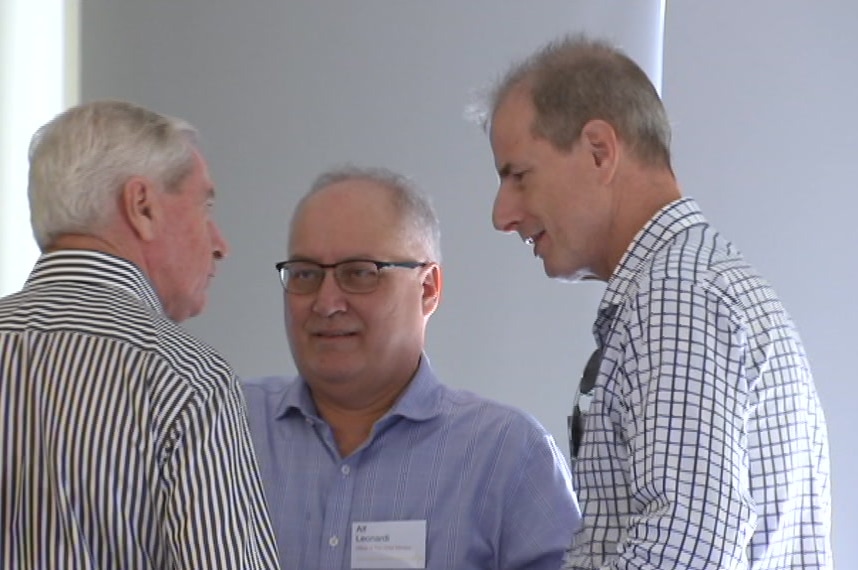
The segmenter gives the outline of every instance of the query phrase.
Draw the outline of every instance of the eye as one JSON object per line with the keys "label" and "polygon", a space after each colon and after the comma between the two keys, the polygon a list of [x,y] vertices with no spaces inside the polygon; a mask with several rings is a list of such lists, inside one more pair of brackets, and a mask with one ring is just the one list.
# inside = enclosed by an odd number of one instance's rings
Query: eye
{"label": "eye", "polygon": [[365,279],[372,278],[377,274],[377,270],[375,266],[367,264],[368,265],[357,265],[344,267],[344,271],[350,279]]}
{"label": "eye", "polygon": [[531,171],[528,170],[518,170],[520,171],[515,171],[511,173],[511,175],[513,179],[517,183],[521,183],[523,180],[526,174],[527,174]]}
{"label": "eye", "polygon": [[311,268],[302,268],[289,268],[289,279],[297,281],[311,281],[316,279],[320,271],[319,269]]}

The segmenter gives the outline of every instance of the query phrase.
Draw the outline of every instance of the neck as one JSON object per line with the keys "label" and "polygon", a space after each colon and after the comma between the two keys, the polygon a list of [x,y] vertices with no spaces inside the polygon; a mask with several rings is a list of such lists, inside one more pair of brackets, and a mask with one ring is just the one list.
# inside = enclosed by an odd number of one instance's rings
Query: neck
{"label": "neck", "polygon": [[611,231],[611,245],[605,264],[600,273],[599,277],[606,281],[610,278],[629,246],[637,234],[656,213],[670,203],[681,198],[681,192],[670,169],[656,169],[639,167],[631,171],[619,174],[617,180]]}
{"label": "neck", "polygon": [[319,413],[331,428],[341,456],[345,458],[350,455],[362,445],[370,436],[375,423],[389,411],[395,400],[378,406],[358,409],[353,409],[336,405],[336,404],[316,397],[316,403]]}
{"label": "neck", "polygon": [[45,248],[46,252],[76,249],[98,251],[120,256],[119,249],[108,239],[103,238],[99,236],[76,234],[64,234],[57,237]]}
{"label": "neck", "polygon": [[332,385],[319,382],[309,382],[314,402],[320,415],[331,428],[341,456],[348,457],[370,437],[374,424],[390,410],[410,383],[413,374],[402,380],[388,383],[377,391],[369,391],[366,382],[357,381]]}
{"label": "neck", "polygon": [[50,252],[75,249],[96,251],[110,254],[130,261],[142,267],[142,260],[136,248],[132,247],[128,241],[119,236],[106,233],[101,235],[69,234],[64,234],[57,237],[45,248],[45,252]]}

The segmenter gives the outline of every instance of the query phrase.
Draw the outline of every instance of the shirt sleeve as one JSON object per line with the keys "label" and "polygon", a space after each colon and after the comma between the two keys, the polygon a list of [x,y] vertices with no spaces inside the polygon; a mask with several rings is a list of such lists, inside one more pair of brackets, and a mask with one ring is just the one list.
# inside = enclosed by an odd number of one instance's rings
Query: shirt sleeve
{"label": "shirt sleeve", "polygon": [[[568,464],[550,434],[536,426],[528,425],[529,435],[521,440],[524,445],[518,451],[519,459],[509,464],[519,466],[515,471],[516,476],[511,479],[504,506],[500,542],[500,568],[507,570],[558,570],[572,536],[581,522],[580,513],[572,485]],[[502,453],[514,452],[508,449]]]}
{"label": "shirt sleeve", "polygon": [[751,405],[750,388],[744,373],[745,333],[728,300],[693,283],[682,282],[651,289],[646,298],[639,301],[636,320],[632,318],[618,376],[622,401],[620,417],[621,435],[628,447],[629,518],[611,568],[630,570],[677,568],[748,568],[747,548],[757,522],[750,491],[747,423]]}
{"label": "shirt sleeve", "polygon": [[165,529],[178,569],[195,570],[203,568],[262,570],[278,569],[276,546],[247,425],[244,402],[235,377],[224,378],[221,389],[189,400],[176,421],[178,428],[175,446],[164,468],[163,476],[167,483],[165,502]]}

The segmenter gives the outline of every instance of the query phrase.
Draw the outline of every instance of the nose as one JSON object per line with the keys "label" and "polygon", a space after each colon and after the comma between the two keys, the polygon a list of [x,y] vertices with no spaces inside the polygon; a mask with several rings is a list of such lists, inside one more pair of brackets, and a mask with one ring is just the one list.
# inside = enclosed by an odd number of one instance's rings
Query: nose
{"label": "nose", "polygon": [[212,243],[212,247],[213,257],[217,260],[222,260],[229,254],[230,248],[218,226],[215,222],[210,221],[210,232]]}
{"label": "nose", "polygon": [[315,313],[324,317],[329,317],[339,312],[345,312],[347,308],[346,295],[342,290],[336,280],[332,270],[329,268],[325,272],[322,282],[319,287],[319,289],[315,294],[315,298],[312,308]]}
{"label": "nose", "polygon": [[505,181],[502,181],[499,186],[497,194],[493,205],[492,218],[493,225],[496,230],[507,233],[516,231],[519,221],[519,217],[517,213],[518,207],[514,198]]}

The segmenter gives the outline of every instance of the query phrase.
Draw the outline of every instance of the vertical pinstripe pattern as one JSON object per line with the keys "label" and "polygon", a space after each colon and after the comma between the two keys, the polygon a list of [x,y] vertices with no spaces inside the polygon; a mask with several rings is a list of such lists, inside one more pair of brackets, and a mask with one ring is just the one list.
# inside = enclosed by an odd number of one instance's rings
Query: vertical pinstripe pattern
{"label": "vertical pinstripe pattern", "polygon": [[70,251],[45,255],[39,260],[22,292],[0,300],[0,435],[2,466],[0,473],[0,567],[19,570],[56,569],[277,569],[276,551],[247,428],[243,400],[231,368],[210,348],[195,340],[164,315],[154,291],[137,268],[123,260],[96,252]]}
{"label": "vertical pinstripe pattern", "polygon": [[357,522],[411,520],[427,520],[427,570],[556,570],[580,518],[570,483],[568,467],[550,435],[533,418],[524,413],[465,392],[453,390],[439,383],[424,356],[414,380],[392,410],[377,422],[369,440],[348,458],[340,458],[330,427],[317,415],[305,383],[277,378],[258,379],[245,383],[249,420],[270,505],[283,567],[307,569],[344,570],[351,568],[351,524]]}
{"label": "vertical pinstripe pattern", "polygon": [[609,282],[593,329],[602,357],[589,408],[583,419],[583,436],[573,477],[585,521],[568,554],[566,568],[658,569],[679,568],[709,569],[800,570],[831,568],[829,460],[826,426],[807,359],[796,329],[770,286],[755,273],[734,247],[707,224],[693,199],[683,199],[669,205],[656,215],[635,239]]}

